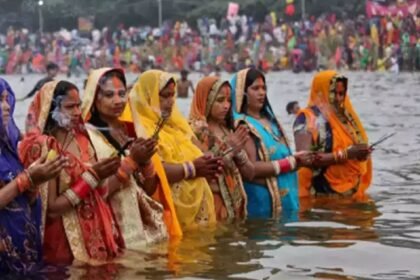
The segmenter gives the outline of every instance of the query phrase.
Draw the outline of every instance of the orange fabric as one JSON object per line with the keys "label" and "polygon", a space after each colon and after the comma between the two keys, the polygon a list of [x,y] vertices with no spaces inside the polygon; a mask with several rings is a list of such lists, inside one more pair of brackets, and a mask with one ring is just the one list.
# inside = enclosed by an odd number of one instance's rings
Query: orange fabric
{"label": "orange fabric", "polygon": [[202,79],[197,85],[197,87],[191,104],[190,119],[193,119],[206,120],[206,111],[208,96],[214,83],[220,79],[216,77],[211,76],[213,77],[207,77]]}
{"label": "orange fabric", "polygon": [[[317,74],[313,81],[309,100],[307,108],[314,106],[318,107],[324,117],[329,123],[332,129],[333,145],[333,152],[347,148],[354,144],[358,143],[354,136],[357,129],[360,133],[363,143],[368,143],[368,138],[364,128],[350,101],[349,95],[347,92],[344,103],[344,109],[348,115],[352,117],[356,126],[349,131],[349,126],[345,126],[336,115],[332,105],[330,102],[331,82],[338,74],[336,71],[324,71]],[[364,198],[366,189],[370,186],[372,175],[372,161],[369,159],[363,162],[355,160],[349,160],[345,163],[328,167],[324,174],[330,185],[333,190],[339,193],[347,192],[357,185],[358,180],[360,179],[359,187],[354,196],[357,198]],[[308,168],[299,170],[299,181],[301,188],[311,184],[308,180],[313,178],[309,174]],[[307,121],[308,130],[313,133],[317,130],[314,126],[316,122]],[[305,115],[309,117],[308,110],[304,110]],[[300,193],[305,194],[305,188]]]}

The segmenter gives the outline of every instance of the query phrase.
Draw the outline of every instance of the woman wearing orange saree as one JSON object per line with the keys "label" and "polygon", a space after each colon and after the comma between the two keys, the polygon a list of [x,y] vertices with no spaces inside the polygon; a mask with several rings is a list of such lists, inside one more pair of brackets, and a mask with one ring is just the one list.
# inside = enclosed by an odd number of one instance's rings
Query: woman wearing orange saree
{"label": "woman wearing orange saree", "polygon": [[[119,119],[128,101],[128,96],[126,82],[123,70],[112,68],[101,68],[91,72],[87,81],[82,106],[82,117],[87,123],[87,129],[95,149],[99,158],[107,158],[117,154],[122,155],[124,161],[133,161],[138,167],[133,173],[128,180],[121,180],[121,190],[110,197],[109,201],[115,216],[127,249],[138,249],[141,245],[158,241],[167,238],[168,234],[180,237],[182,233],[175,212],[169,185],[161,163],[157,155],[154,155],[156,151],[156,141],[152,139],[147,140],[140,138],[134,141],[137,137],[133,123],[120,121]],[[153,195],[161,204],[152,199]]]}
{"label": "woman wearing orange saree", "polygon": [[39,188],[42,200],[42,221],[41,234],[43,238],[44,260],[50,263],[70,263],[74,260],[89,263],[103,262],[108,261],[118,256],[124,244],[114,221],[110,208],[104,200],[108,192],[114,191],[110,187],[100,184],[110,175],[115,174],[120,165],[119,158],[112,158],[104,160],[98,162],[93,148],[81,118],[80,101],[77,87],[70,83],[62,81],[46,83],[37,94],[30,106],[26,124],[27,134],[19,146],[19,154],[25,166],[29,166],[39,158],[47,154],[53,158],[55,153],[68,158],[69,164],[60,174],[58,178],[50,181]]}
{"label": "woman wearing orange saree", "polygon": [[223,174],[218,177],[217,181],[209,182],[214,197],[216,216],[218,220],[224,220],[243,219],[246,215],[246,194],[244,188],[241,174],[248,180],[253,180],[254,168],[243,148],[249,137],[249,131],[241,125],[235,133],[232,132],[234,127],[230,95],[231,91],[229,82],[221,80],[217,77],[206,77],[199,82],[196,89],[191,106],[190,115],[190,124],[198,140],[200,141],[203,152],[210,152],[217,156],[223,156],[226,152],[227,154],[224,158],[224,163]]}
{"label": "woman wearing orange saree", "polygon": [[307,197],[311,195],[327,195],[352,196],[359,199],[364,198],[366,189],[370,186],[372,175],[372,162],[369,156],[368,138],[364,128],[350,101],[347,90],[348,82],[347,78],[334,71],[324,71],[317,74],[314,79],[307,108],[300,111],[294,125],[294,132],[297,151],[312,151],[317,153],[317,160],[313,161],[311,168],[303,168],[299,170],[299,197]]}

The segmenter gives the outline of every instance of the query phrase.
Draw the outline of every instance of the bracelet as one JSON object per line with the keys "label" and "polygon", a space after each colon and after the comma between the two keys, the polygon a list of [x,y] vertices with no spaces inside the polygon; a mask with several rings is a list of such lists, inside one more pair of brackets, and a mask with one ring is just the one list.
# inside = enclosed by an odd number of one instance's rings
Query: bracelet
{"label": "bracelet", "polygon": [[90,185],[82,178],[80,178],[71,188],[71,189],[80,200],[83,200],[88,196],[92,189]]}
{"label": "bracelet", "polygon": [[69,201],[72,205],[74,207],[78,205],[81,201],[81,200],[72,189],[67,189],[63,194]]}
{"label": "bracelet", "polygon": [[22,193],[29,189],[31,186],[31,185],[28,174],[25,172],[23,172],[19,174],[15,179],[17,187],[20,193]]}
{"label": "bracelet", "polygon": [[190,178],[195,178],[196,176],[196,169],[194,164],[191,160],[189,163],[189,164],[192,171],[192,177]]}
{"label": "bracelet", "polygon": [[280,173],[287,173],[291,171],[292,169],[291,164],[289,160],[289,159],[285,158],[287,159],[284,159],[278,160],[278,164],[280,168]]}
{"label": "bracelet", "polygon": [[240,167],[246,164],[248,161],[249,160],[248,157],[247,153],[243,150],[241,150],[241,152],[235,156],[236,164]]}
{"label": "bracelet", "polygon": [[125,172],[122,167],[120,167],[117,172],[116,175],[117,178],[120,182],[125,183],[129,180],[129,176],[131,176]]}
{"label": "bracelet", "polygon": [[126,156],[128,157],[125,157],[122,163],[126,164],[134,171],[138,169],[139,169],[139,167],[137,163],[135,162],[131,156]]}
{"label": "bracelet", "polygon": [[149,179],[155,177],[156,173],[153,163],[149,163],[148,165],[143,167],[141,171],[145,179]]}
{"label": "bracelet", "polygon": [[183,163],[184,175],[184,179],[191,179],[196,177],[196,170],[194,165],[190,160],[189,162]]}
{"label": "bracelet", "polygon": [[84,182],[85,182],[89,185],[91,189],[95,189],[99,184],[98,180],[95,177],[90,171],[85,171],[81,176]]}
{"label": "bracelet", "polygon": [[294,156],[290,156],[286,159],[288,159],[290,164],[291,170],[295,170],[297,166],[297,162],[295,157]]}
{"label": "bracelet", "polygon": [[28,178],[30,185],[30,189],[32,189],[32,191],[35,187],[35,185],[31,176],[29,170],[25,169],[24,172]]}
{"label": "bracelet", "polygon": [[280,173],[280,167],[278,162],[276,161],[271,161],[271,165],[272,164],[275,171],[275,174],[277,177]]}
{"label": "bracelet", "polygon": [[184,175],[184,179],[188,179],[189,176],[187,163],[183,163],[182,165],[183,167]]}
{"label": "bracelet", "polygon": [[335,164],[336,163],[338,163],[337,152],[333,152],[333,156]]}

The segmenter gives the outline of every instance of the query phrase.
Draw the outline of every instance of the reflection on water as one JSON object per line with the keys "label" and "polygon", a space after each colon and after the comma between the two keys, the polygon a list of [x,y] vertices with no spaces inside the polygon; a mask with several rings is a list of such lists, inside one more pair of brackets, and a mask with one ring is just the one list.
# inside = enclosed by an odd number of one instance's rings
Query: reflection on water
{"label": "reflection on water", "polygon": [[[397,135],[378,147],[374,154],[374,182],[369,191],[370,199],[363,203],[325,198],[302,202],[302,210],[296,222],[284,217],[277,220],[251,220],[243,223],[222,225],[216,229],[187,233],[183,240],[148,248],[141,252],[127,252],[126,256],[115,264],[95,268],[76,265],[70,268],[50,268],[43,274],[52,279],[193,279],[201,278],[212,279],[304,279],[308,278],[337,279],[412,279],[420,276],[420,146],[420,75],[407,73],[397,76],[386,73],[349,73],[350,83],[350,96],[366,127],[372,142],[391,132],[397,132]],[[303,105],[307,99],[312,74],[283,73],[270,74],[267,78],[270,98],[274,108],[290,136],[292,118],[286,115],[285,108],[288,101],[297,100]],[[29,91],[38,77],[29,76],[24,84],[20,82],[20,77],[7,77],[18,96],[22,96]],[[17,108],[17,121],[21,128],[29,101],[24,101]],[[180,100],[179,104],[184,115],[188,113],[190,100]],[[80,79],[75,81],[80,87],[84,79]],[[198,75],[191,78],[196,82]]]}

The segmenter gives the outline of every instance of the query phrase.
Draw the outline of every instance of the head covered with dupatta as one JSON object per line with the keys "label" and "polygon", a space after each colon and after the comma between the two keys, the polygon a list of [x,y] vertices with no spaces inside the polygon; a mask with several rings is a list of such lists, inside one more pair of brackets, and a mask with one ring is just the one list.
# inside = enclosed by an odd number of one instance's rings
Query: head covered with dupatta
{"label": "head covered with dupatta", "polygon": [[[161,203],[164,208],[164,219],[171,237],[178,237],[182,236],[182,231],[179,224],[175,211],[168,181],[159,157],[157,154],[152,157],[152,162],[160,180],[160,185],[153,197],[153,198]],[[124,85],[126,86],[125,75],[123,70],[118,68],[102,68],[91,71],[89,76],[87,82],[83,98],[82,107],[82,117],[85,122],[90,122],[92,115],[96,114],[94,106],[95,100],[97,96],[100,84],[107,75],[113,72],[119,73],[118,77],[122,77]],[[134,124],[137,136],[145,138],[147,137],[144,129],[142,123],[136,122]],[[131,112],[129,104],[127,103],[125,111],[121,118],[121,120],[131,123],[134,123],[131,119]],[[96,118],[95,125],[100,124],[99,116],[95,116]],[[104,122],[102,125],[106,125]]]}
{"label": "head covered with dupatta", "polygon": [[22,166],[19,160],[17,153],[17,145],[20,138],[20,132],[13,118],[14,111],[15,107],[15,95],[13,91],[10,86],[4,79],[0,78],[0,94],[7,93],[7,98],[6,100],[10,108],[9,111],[9,121],[5,126],[3,119],[3,113],[1,107],[0,108],[0,177],[0,181],[6,183],[10,181],[22,170]]}
{"label": "head covered with dupatta", "polygon": [[[315,106],[320,110],[323,117],[327,120],[331,127],[333,140],[333,151],[345,149],[354,144],[362,143],[367,144],[368,138],[365,130],[350,100],[349,94],[347,90],[347,78],[334,71],[323,71],[315,75],[312,84],[310,95],[307,106],[308,108]],[[366,189],[369,187],[372,177],[372,161],[370,157],[367,161],[348,160],[346,163],[328,167],[324,175],[334,190],[340,193],[345,192],[353,188],[359,183],[355,197],[362,198]],[[299,179],[300,187],[308,188],[312,179],[312,173],[309,169],[305,168],[299,171]],[[335,92],[337,81],[343,82],[346,89],[344,101],[342,104],[336,104],[335,99]],[[316,124],[310,121],[308,123],[308,130],[312,135],[314,139],[318,138]],[[308,109],[304,109],[300,112],[304,114],[309,120]],[[346,119],[349,125],[344,124],[340,119],[340,116]]]}

